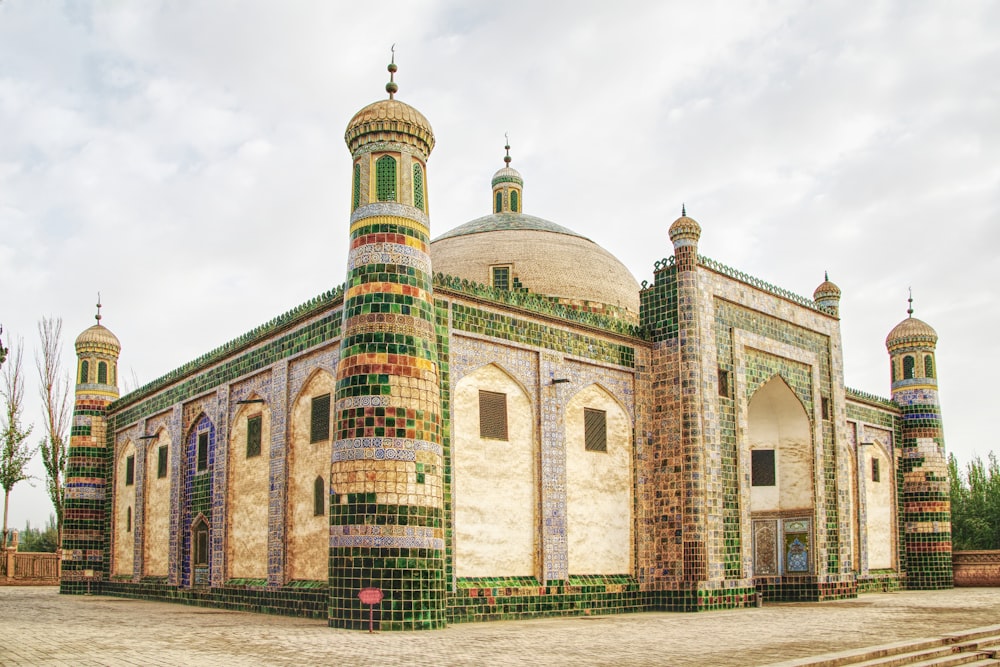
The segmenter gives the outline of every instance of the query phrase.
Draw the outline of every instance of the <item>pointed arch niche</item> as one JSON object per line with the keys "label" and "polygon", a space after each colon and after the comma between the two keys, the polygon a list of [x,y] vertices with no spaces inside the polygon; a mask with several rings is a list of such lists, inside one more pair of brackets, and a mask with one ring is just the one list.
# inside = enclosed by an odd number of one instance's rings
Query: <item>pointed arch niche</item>
{"label": "pointed arch niche", "polygon": [[130,438],[124,444],[119,452],[115,467],[114,480],[114,562],[113,573],[117,575],[132,576],[134,565],[134,524],[132,520],[136,496],[135,475],[136,447]]}
{"label": "pointed arch niche", "polygon": [[[538,479],[533,407],[528,394],[521,384],[497,365],[491,364],[479,368],[456,383],[453,398],[453,439],[452,444],[455,572],[458,577],[511,576],[531,576],[535,574],[536,515]],[[506,414],[505,433],[496,426],[501,403]],[[481,415],[480,405],[488,406],[491,414]]]}
{"label": "pointed arch niche", "polygon": [[604,388],[595,384],[582,389],[566,404],[565,417],[568,567],[571,574],[622,574],[631,572],[632,535],[632,435],[631,420],[622,405]]}
{"label": "pointed arch niche", "polygon": [[[227,494],[228,519],[226,547],[228,578],[266,579],[268,572],[267,538],[268,534],[270,450],[271,432],[270,426],[271,416],[267,402],[243,404],[235,415],[230,428],[228,453]],[[259,395],[253,394],[250,400],[260,400]]]}
{"label": "pointed arch niche", "polygon": [[[328,499],[332,447],[330,438],[333,434],[328,421],[334,417],[335,408],[322,396],[331,397],[335,390],[335,377],[326,370],[318,368],[304,384],[292,406],[290,419],[286,521],[287,529],[286,579],[291,580],[327,580],[329,575],[329,513],[316,514],[315,496],[316,478],[325,479]],[[313,427],[314,416],[319,419],[326,419],[326,438],[312,437],[324,429]],[[325,412],[320,411],[320,405],[330,406]],[[321,398],[316,404],[314,415],[314,400],[317,396]]]}
{"label": "pointed arch niche", "polygon": [[143,562],[146,576],[166,576],[168,572],[168,559],[170,536],[170,471],[169,458],[172,445],[169,430],[161,427],[156,433],[157,437],[148,440],[145,461],[145,505],[143,539]]}
{"label": "pointed arch niche", "polygon": [[[755,392],[748,405],[748,441],[752,459],[751,490],[751,512],[800,510],[812,513],[814,493],[813,452],[811,423],[800,400],[780,376],[774,376]],[[772,483],[768,483],[766,468],[768,458],[773,462]],[[773,452],[773,456],[755,456],[754,452]]]}

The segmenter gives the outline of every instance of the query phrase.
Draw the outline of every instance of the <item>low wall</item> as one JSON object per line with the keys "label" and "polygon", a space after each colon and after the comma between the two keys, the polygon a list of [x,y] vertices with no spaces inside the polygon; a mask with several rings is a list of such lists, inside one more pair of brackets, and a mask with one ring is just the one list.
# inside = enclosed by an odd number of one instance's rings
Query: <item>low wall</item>
{"label": "low wall", "polygon": [[981,551],[959,551],[953,552],[953,560],[954,586],[979,587],[1000,587],[1000,550],[985,550]]}
{"label": "low wall", "polygon": [[0,553],[0,585],[59,585],[60,571],[60,561],[57,553],[40,553],[18,552],[13,548],[9,548]]}

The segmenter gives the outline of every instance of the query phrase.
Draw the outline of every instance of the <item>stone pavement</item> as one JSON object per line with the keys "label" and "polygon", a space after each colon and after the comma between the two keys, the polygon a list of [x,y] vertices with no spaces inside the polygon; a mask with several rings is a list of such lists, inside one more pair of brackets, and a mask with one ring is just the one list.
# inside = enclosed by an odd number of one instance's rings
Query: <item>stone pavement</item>
{"label": "stone pavement", "polygon": [[1000,623],[1000,588],[967,588],[939,591],[872,594],[837,602],[768,604],[762,608],[698,613],[651,613],[452,625],[441,631],[372,634],[327,628],[325,622],[100,596],[64,596],[52,587],[0,587],[0,665],[294,665],[331,664],[358,665],[712,665],[761,665],[813,655]]}

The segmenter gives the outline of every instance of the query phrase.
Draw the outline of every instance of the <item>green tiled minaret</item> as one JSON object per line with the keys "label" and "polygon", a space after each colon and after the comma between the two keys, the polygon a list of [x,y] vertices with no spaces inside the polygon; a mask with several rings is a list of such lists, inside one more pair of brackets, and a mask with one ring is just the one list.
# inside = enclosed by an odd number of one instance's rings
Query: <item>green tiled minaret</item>
{"label": "green tiled minaret", "polygon": [[901,410],[901,446],[897,473],[900,492],[902,538],[905,561],[907,589],[933,589],[952,588],[953,582],[950,502],[950,488],[937,386],[937,373],[935,357],[937,334],[929,325],[913,317],[912,298],[907,317],[890,332],[885,342],[891,358],[892,398]]}
{"label": "green tiled minaret", "polygon": [[77,360],[74,408],[65,476],[64,516],[62,536],[61,593],[97,592],[95,585],[106,577],[106,550],[110,548],[110,518],[107,511],[107,503],[111,497],[111,464],[113,453],[107,431],[107,406],[120,396],[117,384],[117,364],[121,346],[116,336],[101,324],[100,303],[98,301],[97,323],[81,333],[75,341]]}
{"label": "green tiled minaret", "polygon": [[427,214],[426,162],[435,142],[428,120],[415,109],[395,99],[394,63],[389,65],[388,98],[361,109],[349,123],[345,138],[354,160],[349,258],[343,317],[343,332],[335,398],[335,431],[331,468],[330,600],[329,623],[333,627],[367,629],[370,613],[357,597],[362,589],[379,588],[385,597],[375,608],[375,626],[385,631],[443,628],[446,608],[442,443],[440,429],[441,405],[429,250],[429,222]]}

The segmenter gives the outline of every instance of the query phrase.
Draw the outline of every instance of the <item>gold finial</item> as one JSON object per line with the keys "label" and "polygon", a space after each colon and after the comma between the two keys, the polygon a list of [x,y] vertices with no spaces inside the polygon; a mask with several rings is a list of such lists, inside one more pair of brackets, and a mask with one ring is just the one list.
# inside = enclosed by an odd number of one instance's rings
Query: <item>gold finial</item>
{"label": "gold finial", "polygon": [[912,291],[912,287],[908,287],[909,295],[908,302],[909,306],[907,310],[908,315],[911,319],[914,311],[912,306],[913,302]]}
{"label": "gold finial", "polygon": [[389,94],[389,98],[390,100],[394,99],[394,95],[398,90],[398,86],[394,81],[394,75],[398,68],[394,62],[394,54],[395,44],[393,44],[391,48],[391,61],[387,68],[390,74],[390,81],[386,85],[386,90]]}
{"label": "gold finial", "polygon": [[508,132],[505,132],[505,146],[506,154],[504,158],[505,165],[508,167],[512,159],[510,155],[510,151],[509,136]]}
{"label": "gold finial", "polygon": [[101,301],[100,293],[98,291],[98,301],[96,305],[97,309],[97,313],[95,317],[99,325],[102,318],[100,311],[102,306]]}

